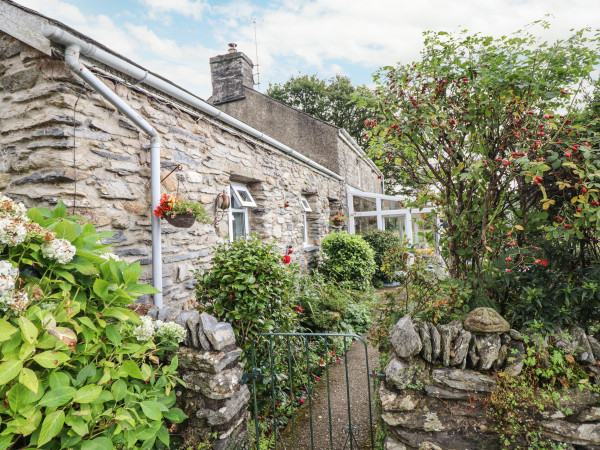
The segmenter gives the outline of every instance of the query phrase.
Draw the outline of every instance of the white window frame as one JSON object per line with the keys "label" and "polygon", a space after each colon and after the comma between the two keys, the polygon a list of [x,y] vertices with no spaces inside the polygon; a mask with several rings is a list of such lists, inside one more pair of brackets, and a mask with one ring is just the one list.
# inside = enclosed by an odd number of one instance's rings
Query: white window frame
{"label": "white window frame", "polygon": [[[237,194],[234,194],[234,188],[228,185],[227,192],[231,199],[230,206],[228,210],[228,232],[229,240],[232,241],[234,240],[233,233],[233,213],[243,213],[244,221],[244,236],[248,236],[250,231],[249,226],[249,216],[248,207],[236,208],[233,207],[233,200],[232,195],[235,195],[236,199],[241,204],[242,204]],[[236,185],[241,186],[247,190],[247,186],[236,183]],[[256,206],[253,199],[252,198],[252,203]],[[232,185],[235,183],[231,183]]]}
{"label": "white window frame", "polygon": [[301,203],[300,201],[303,211],[303,224],[304,228],[303,237],[303,246],[305,247],[309,245],[308,240],[308,227],[307,214],[308,212],[312,212],[312,210],[308,201],[306,197],[305,196],[301,196]]}
{"label": "white window frame", "polygon": [[[248,188],[245,184],[233,182],[230,182],[231,193],[235,196],[238,201],[242,206],[247,208],[251,207],[255,207],[257,206]],[[251,200],[244,200],[244,196],[246,196]]]}
{"label": "white window frame", "polygon": [[[426,206],[419,208],[406,208],[390,210],[382,210],[382,200],[390,200],[400,202],[406,202],[408,198],[400,196],[395,196],[365,192],[349,186],[347,188],[347,197],[350,214],[349,213],[348,229],[349,233],[355,234],[355,217],[361,217],[376,216],[377,220],[377,229],[381,230],[385,230],[385,217],[403,215],[405,221],[404,230],[404,236],[410,244],[413,244],[413,223],[412,214],[428,213],[437,211],[435,207],[431,206]],[[354,212],[354,197],[363,197],[376,199],[376,210],[365,212]],[[434,241],[434,246],[436,253],[438,250],[438,236],[436,235]],[[440,218],[437,214],[437,224],[439,229],[440,222]]]}

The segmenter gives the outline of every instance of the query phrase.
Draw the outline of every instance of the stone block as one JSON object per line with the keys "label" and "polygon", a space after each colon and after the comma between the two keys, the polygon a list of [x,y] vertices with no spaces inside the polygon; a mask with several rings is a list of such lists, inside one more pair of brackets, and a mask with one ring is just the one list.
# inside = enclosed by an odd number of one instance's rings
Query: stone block
{"label": "stone block", "polygon": [[444,366],[448,366],[450,362],[451,355],[450,354],[452,341],[459,335],[462,330],[462,322],[456,318],[455,320],[445,325],[438,325],[437,327],[440,337],[441,354],[442,362]]}
{"label": "stone block", "polygon": [[238,389],[239,383],[243,373],[243,364],[238,366],[224,370],[216,374],[192,371],[182,375],[183,380],[189,389],[200,393],[209,399],[218,400],[227,399],[233,397],[236,393]]}
{"label": "stone block", "polygon": [[227,347],[235,344],[235,334],[232,327],[229,323],[221,322],[212,327],[208,328],[204,328],[204,332],[206,336],[211,343],[214,349],[220,351]]}
{"label": "stone block", "polygon": [[247,386],[243,385],[235,394],[235,395],[227,400],[224,405],[216,410],[205,408],[198,409],[194,415],[199,419],[206,419],[210,426],[220,426],[226,424],[232,420],[243,408],[247,408],[250,398],[250,392]]}
{"label": "stone block", "polygon": [[464,326],[467,330],[479,333],[499,333],[508,332],[510,329],[510,325],[497,311],[492,308],[484,307],[479,307],[468,313],[468,314],[465,320]]}
{"label": "stone block", "polygon": [[475,347],[479,361],[477,366],[479,370],[489,370],[498,358],[501,346],[501,340],[499,335],[495,334],[488,334],[486,335],[481,335],[475,336]]}
{"label": "stone block", "polygon": [[422,345],[420,338],[412,322],[410,315],[406,315],[395,324],[390,334],[390,341],[396,354],[401,358],[407,358],[416,355],[421,351]]}
{"label": "stone block", "polygon": [[477,392],[493,392],[496,388],[496,382],[492,377],[484,375],[476,371],[455,369],[438,369],[432,371],[432,377],[434,381],[444,386],[459,390]]}
{"label": "stone block", "polygon": [[452,366],[461,365],[466,358],[469,348],[470,341],[472,336],[470,332],[465,330],[461,330],[459,336],[454,342],[454,356],[451,357],[449,364]]}
{"label": "stone block", "polygon": [[216,374],[220,372],[238,361],[241,354],[241,349],[237,349],[227,352],[219,352],[199,350],[182,346],[174,353],[178,355],[179,361],[179,366],[184,369]]}
{"label": "stone block", "polygon": [[407,411],[411,411],[415,409],[422,397],[412,391],[403,391],[401,394],[387,389],[384,382],[382,383],[378,391],[379,398],[381,402],[382,410],[388,412]]}
{"label": "stone block", "polygon": [[386,383],[388,383],[400,390],[406,389],[413,379],[415,374],[415,370],[412,365],[401,359],[393,357],[386,366],[384,370],[386,377]]}

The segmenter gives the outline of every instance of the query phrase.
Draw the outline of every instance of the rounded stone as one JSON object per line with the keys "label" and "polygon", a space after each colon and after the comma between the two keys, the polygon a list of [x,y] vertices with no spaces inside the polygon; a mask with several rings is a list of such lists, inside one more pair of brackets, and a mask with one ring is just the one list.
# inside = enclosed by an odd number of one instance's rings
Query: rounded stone
{"label": "rounded stone", "polygon": [[484,307],[479,307],[470,312],[467,316],[464,323],[464,328],[467,330],[480,333],[499,333],[508,332],[510,329],[510,325],[497,311],[492,308]]}

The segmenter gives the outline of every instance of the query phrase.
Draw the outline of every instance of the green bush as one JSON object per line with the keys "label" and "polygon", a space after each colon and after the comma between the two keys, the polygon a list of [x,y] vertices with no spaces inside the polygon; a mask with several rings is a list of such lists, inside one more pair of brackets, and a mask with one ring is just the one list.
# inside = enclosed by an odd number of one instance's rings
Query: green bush
{"label": "green bush", "polygon": [[396,234],[391,231],[373,230],[363,235],[364,240],[369,244],[374,251],[374,258],[376,266],[376,270],[374,276],[374,281],[380,281],[386,283],[390,283],[395,280],[384,270],[384,257],[387,264],[391,266],[393,257],[399,258],[403,261],[402,255],[398,251],[402,245],[402,241]]}
{"label": "green bush", "polygon": [[169,447],[168,422],[180,422],[186,417],[180,409],[174,408],[177,358],[168,366],[160,366],[158,357],[165,349],[175,347],[182,332],[170,324],[165,328],[158,327],[148,318],[141,319],[125,306],[141,295],[157,292],[150,286],[137,283],[142,271],[140,265],[117,261],[99,239],[111,236],[110,232],[97,232],[91,224],[78,225],[79,216],[66,216],[66,206],[61,203],[52,211],[34,208],[30,210],[0,194],[0,356],[0,394],[5,400],[0,412],[0,448],[150,448],[159,442]]}
{"label": "green bush", "polygon": [[295,300],[301,314],[299,315],[302,326],[312,332],[321,333],[330,332],[353,333],[361,333],[369,329],[371,322],[371,313],[373,306],[376,302],[376,296],[373,288],[367,288],[360,290],[353,290],[343,285],[326,281],[321,274],[303,277],[300,281]]}
{"label": "green bush", "polygon": [[376,269],[374,257],[374,251],[360,235],[350,234],[346,232],[335,232],[326,236],[322,241],[322,249],[325,255],[324,259],[319,266],[319,271],[324,274],[327,279],[338,282],[348,282],[355,288],[363,288],[370,286],[372,278]]}
{"label": "green bush", "polygon": [[291,304],[297,268],[294,264],[284,264],[274,244],[261,240],[258,236],[254,235],[247,238],[221,244],[214,250],[210,268],[196,274],[197,286],[197,297],[202,309],[213,314],[220,320],[229,322],[235,331],[238,342],[244,350],[248,349],[250,343],[258,334],[268,332],[290,332],[296,327],[296,317]]}

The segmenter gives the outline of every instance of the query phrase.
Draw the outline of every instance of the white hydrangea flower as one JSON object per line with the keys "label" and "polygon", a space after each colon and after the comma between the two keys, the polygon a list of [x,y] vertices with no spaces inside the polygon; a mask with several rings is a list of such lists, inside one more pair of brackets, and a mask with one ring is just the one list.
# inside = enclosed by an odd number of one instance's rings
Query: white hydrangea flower
{"label": "white hydrangea flower", "polygon": [[22,218],[15,218],[7,216],[4,217],[0,216],[0,244],[6,244],[10,246],[15,246],[20,244],[25,241],[28,233],[27,229],[25,226],[26,221]]}
{"label": "white hydrangea flower", "polygon": [[116,261],[122,261],[122,258],[118,255],[113,253],[103,252],[99,254],[100,257],[108,261],[108,260],[112,259]]}
{"label": "white hydrangea flower", "polygon": [[30,302],[27,292],[23,291],[14,291],[11,307],[12,310],[18,312],[22,312],[26,310]]}
{"label": "white hydrangea flower", "polygon": [[186,330],[181,326],[173,322],[169,322],[165,323],[159,320],[157,320],[155,324],[156,330],[156,335],[165,339],[172,340],[179,343],[183,341],[187,334]]}
{"label": "white hydrangea flower", "polygon": [[68,240],[64,239],[55,239],[48,243],[45,243],[42,247],[42,254],[47,258],[56,260],[62,264],[68,264],[72,260],[76,253],[76,249]]}
{"label": "white hydrangea flower", "polygon": [[134,335],[138,341],[148,341],[152,339],[154,335],[155,329],[154,323],[150,317],[146,316],[139,317],[142,322],[140,326],[136,327],[133,331]]}
{"label": "white hydrangea flower", "polygon": [[13,201],[12,199],[0,193],[0,215],[14,215],[18,216],[25,217],[27,210],[27,208],[21,203]]}
{"label": "white hydrangea flower", "polygon": [[0,260],[0,293],[5,292],[10,292],[10,296],[15,287],[16,280],[18,276],[18,269],[13,266],[9,261],[4,260]]}

